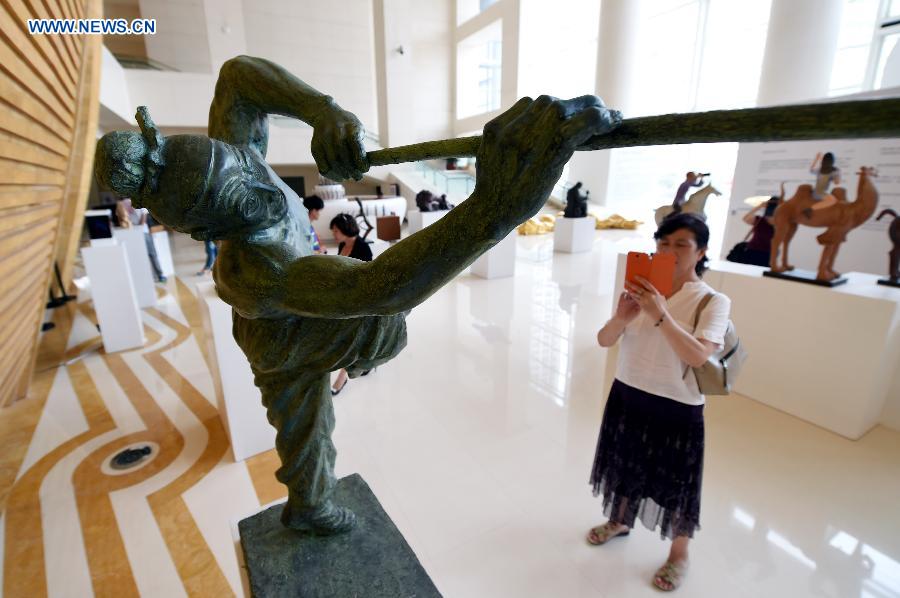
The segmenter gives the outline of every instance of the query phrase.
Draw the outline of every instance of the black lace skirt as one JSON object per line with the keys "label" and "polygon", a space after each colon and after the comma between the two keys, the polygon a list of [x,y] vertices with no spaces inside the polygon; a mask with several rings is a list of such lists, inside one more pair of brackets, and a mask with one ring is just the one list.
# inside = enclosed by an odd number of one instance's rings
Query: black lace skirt
{"label": "black lace skirt", "polygon": [[642,391],[615,380],[605,409],[591,476],[594,496],[602,495],[604,514],[612,520],[633,527],[637,518],[652,532],[659,525],[661,537],[672,539],[678,536],[692,537],[699,524],[704,445],[703,405],[693,406]]}

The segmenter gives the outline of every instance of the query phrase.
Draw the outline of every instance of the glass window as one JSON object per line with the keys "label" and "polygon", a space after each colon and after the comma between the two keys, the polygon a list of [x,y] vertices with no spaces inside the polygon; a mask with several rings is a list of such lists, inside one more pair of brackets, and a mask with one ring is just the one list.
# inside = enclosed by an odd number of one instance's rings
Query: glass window
{"label": "glass window", "polygon": [[900,86],[900,47],[896,44],[900,38],[900,33],[893,33],[883,37],[879,51],[878,65],[876,70],[874,84],[875,89]]}
{"label": "glass window", "polygon": [[864,88],[867,68],[879,6],[879,0],[844,0],[840,29],[829,89],[830,96],[859,92]]}
{"label": "glass window", "polygon": [[502,20],[497,20],[490,25],[459,42],[457,46],[457,118],[463,118],[499,109],[501,96],[502,28]]}
{"label": "glass window", "polygon": [[891,0],[890,3],[887,15],[889,17],[900,17],[900,0]]}
{"label": "glass window", "polygon": [[586,94],[593,94],[595,90],[597,47],[599,27],[600,0],[566,0],[566,10],[560,10],[558,4],[541,0],[520,0],[518,92],[517,96],[537,97],[543,93],[561,98],[570,98]]}
{"label": "glass window", "polygon": [[484,11],[492,5],[498,2],[498,0],[457,0],[457,25],[461,24]]}

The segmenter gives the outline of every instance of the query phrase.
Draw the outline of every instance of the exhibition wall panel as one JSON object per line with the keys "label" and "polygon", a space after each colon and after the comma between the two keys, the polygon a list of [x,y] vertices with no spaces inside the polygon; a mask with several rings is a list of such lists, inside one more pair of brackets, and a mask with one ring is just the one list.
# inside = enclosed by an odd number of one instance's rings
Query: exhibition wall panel
{"label": "exhibition wall panel", "polygon": [[29,19],[77,19],[103,16],[101,0],[73,0],[65,2],[42,2],[35,0],[0,0],[0,332],[0,407],[26,394],[34,361],[40,323],[54,262],[58,263],[65,284],[69,282],[80,235],[89,183],[98,114],[101,35],[31,35],[26,24]]}

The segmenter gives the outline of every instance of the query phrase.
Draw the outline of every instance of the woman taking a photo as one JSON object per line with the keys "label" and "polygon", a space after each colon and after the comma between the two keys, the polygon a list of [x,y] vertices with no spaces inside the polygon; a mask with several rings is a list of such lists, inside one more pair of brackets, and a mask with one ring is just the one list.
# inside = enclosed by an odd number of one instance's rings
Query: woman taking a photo
{"label": "woman taking a photo", "polygon": [[[606,404],[591,477],[594,494],[603,496],[603,509],[609,521],[590,530],[586,541],[599,546],[616,537],[628,535],[637,518],[651,531],[659,527],[661,538],[672,540],[668,558],[654,576],[653,583],[659,589],[669,591],[679,587],[687,570],[689,541],[699,524],[704,442],[704,397],[690,368],[700,366],[723,344],[730,313],[730,299],[700,280],[706,268],[709,231],[705,223],[690,214],[679,214],[664,220],[655,234],[658,253],[673,253],[677,259],[671,296],[663,296],[644,278],[637,284],[626,283],[626,290],[619,298],[614,317],[597,333],[600,346],[610,347],[622,338],[615,379]],[[710,293],[713,297],[702,311],[695,330],[694,319],[699,302]]]}

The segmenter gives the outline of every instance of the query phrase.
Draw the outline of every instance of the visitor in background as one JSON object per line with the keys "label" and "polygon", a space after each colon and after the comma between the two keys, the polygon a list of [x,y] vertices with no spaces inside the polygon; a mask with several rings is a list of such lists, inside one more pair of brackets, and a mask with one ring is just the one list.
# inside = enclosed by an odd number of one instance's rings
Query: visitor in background
{"label": "visitor in background", "polygon": [[149,212],[146,208],[135,209],[130,198],[123,198],[117,204],[116,209],[116,213],[119,223],[122,228],[130,228],[133,226],[141,227],[144,231],[145,246],[155,278],[157,282],[165,283],[167,279],[163,273],[159,261],[154,242],[150,233],[148,224]]}
{"label": "visitor in background", "polygon": [[[774,235],[774,213],[781,201],[780,196],[771,196],[769,200],[761,203],[743,216],[742,220],[752,227],[746,239],[736,245],[729,253],[726,259],[733,262],[768,267],[770,263],[771,242]],[[765,211],[761,217],[758,213],[763,207]]]}
{"label": "visitor in background", "polygon": [[196,275],[201,276],[205,275],[211,271],[217,257],[218,249],[216,243],[211,240],[207,239],[203,241],[206,255],[206,260],[203,269]]}
{"label": "visitor in background", "polygon": [[[653,583],[659,590],[670,591],[680,586],[688,568],[688,544],[699,525],[704,446],[704,399],[691,368],[701,366],[724,342],[730,311],[730,299],[700,280],[706,268],[709,231],[704,222],[686,213],[666,218],[655,233],[658,253],[673,253],[676,258],[672,295],[664,297],[644,278],[637,284],[626,283],[626,290],[619,298],[614,315],[596,335],[600,346],[610,347],[622,338],[615,376],[604,413],[590,480],[595,496],[602,495],[607,522],[590,530],[586,540],[592,545],[601,545],[618,536],[627,536],[638,518],[651,531],[658,527],[662,538],[672,540],[668,558],[653,576]],[[702,311],[696,329],[692,325],[699,302],[712,292],[713,297]]]}
{"label": "visitor in background", "polygon": [[303,199],[303,203],[307,210],[310,223],[310,233],[312,240],[312,248],[315,254],[324,254],[328,252],[321,246],[319,238],[314,228],[313,223],[319,219],[321,211],[324,207],[324,202],[318,195],[311,195]]}
{"label": "visitor in background", "polygon": [[[359,237],[359,227],[355,219],[348,214],[342,213],[334,217],[330,223],[331,232],[338,243],[338,254],[363,261],[371,261],[373,256],[367,242]],[[346,369],[341,369],[332,387],[332,396],[339,394],[346,385],[348,378]],[[368,371],[362,373],[366,375]]]}

